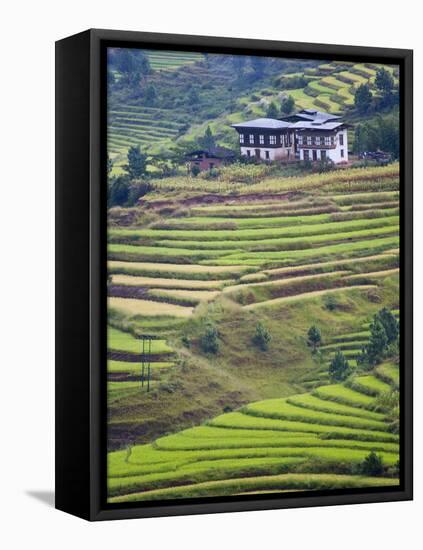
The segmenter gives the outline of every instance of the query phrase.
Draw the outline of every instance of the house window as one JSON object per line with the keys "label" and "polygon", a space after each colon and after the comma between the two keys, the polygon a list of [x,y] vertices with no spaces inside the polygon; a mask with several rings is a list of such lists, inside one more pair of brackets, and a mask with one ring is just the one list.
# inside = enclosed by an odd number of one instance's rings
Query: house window
{"label": "house window", "polygon": [[308,160],[310,159],[309,150],[304,150],[304,160]]}
{"label": "house window", "polygon": [[291,135],[288,133],[287,133],[285,141],[285,145],[286,147],[290,147],[291,145]]}
{"label": "house window", "polygon": [[254,135],[252,134],[249,135],[249,140],[250,144],[254,144]]}
{"label": "house window", "polygon": [[344,158],[344,149],[342,149],[341,148],[340,153],[341,158]]}
{"label": "house window", "polygon": [[327,154],[326,150],[321,150],[320,153],[321,160],[326,160],[327,156]]}
{"label": "house window", "polygon": [[264,144],[264,135],[259,135],[259,142],[260,144]]}
{"label": "house window", "polygon": [[281,146],[284,146],[284,137],[282,133],[280,136],[280,142]]}
{"label": "house window", "polygon": [[242,143],[243,145],[244,141],[244,134],[240,134],[239,137],[240,143]]}
{"label": "house window", "polygon": [[344,138],[343,134],[340,134],[339,137],[339,143],[342,147],[344,144]]}
{"label": "house window", "polygon": [[303,136],[298,136],[298,145],[303,145]]}
{"label": "house window", "polygon": [[321,141],[320,136],[316,136],[315,140],[315,144],[317,145],[321,145],[320,144]]}
{"label": "house window", "polygon": [[251,152],[248,148],[247,152],[247,156],[250,157],[251,156]]}
{"label": "house window", "polygon": [[269,151],[265,151],[265,157],[266,159],[270,159],[270,155]]}
{"label": "house window", "polygon": [[311,136],[307,136],[307,145],[312,145],[312,138]]}
{"label": "house window", "polygon": [[270,146],[271,145],[276,145],[276,136],[272,135],[271,135],[269,139]]}
{"label": "house window", "polygon": [[327,146],[330,146],[331,144],[331,140],[330,136],[325,136],[324,140],[324,144]]}

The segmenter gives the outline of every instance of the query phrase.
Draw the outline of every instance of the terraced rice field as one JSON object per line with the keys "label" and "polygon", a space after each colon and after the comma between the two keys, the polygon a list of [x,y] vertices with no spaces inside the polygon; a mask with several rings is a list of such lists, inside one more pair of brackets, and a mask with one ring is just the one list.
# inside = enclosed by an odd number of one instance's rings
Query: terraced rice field
{"label": "terraced rice field", "polygon": [[173,70],[184,65],[194,63],[203,59],[203,55],[195,52],[183,52],[162,50],[164,51],[156,50],[146,50],[145,52],[149,60],[151,68],[154,70],[164,71],[169,70]]}
{"label": "terraced rice field", "polygon": [[[284,311],[288,317],[294,308],[318,304],[323,312],[329,296],[347,310],[354,303],[364,304],[361,316],[351,316],[348,331],[338,329],[343,310],[335,310],[333,331],[323,335],[322,353],[325,361],[297,390],[273,399],[256,399],[228,413],[211,415],[206,423],[167,436],[150,438],[148,444],[133,446],[109,453],[109,494],[111,502],[211,495],[348,487],[395,485],[398,480],[391,475],[398,458],[398,435],[393,431],[389,414],[376,406],[379,396],[399,386],[398,366],[388,362],[343,384],[332,384],[327,375],[327,363],[338,348],[342,350],[353,366],[369,335],[370,312],[383,298],[398,316],[398,181],[390,173],[384,176],[380,171],[369,168],[364,181],[363,171],[357,170],[358,178],[329,174],[322,184],[287,193],[283,183],[280,192],[244,193],[240,191],[225,194],[222,203],[209,205],[199,189],[184,218],[167,214],[147,226],[112,227],[109,232],[109,295],[110,315],[108,367],[109,403],[136,406],[146,398],[147,390],[157,389],[157,401],[165,391],[172,401],[172,372],[184,379],[183,363],[186,358],[196,359],[216,376],[220,366],[181,344],[185,328],[200,321],[205,311],[227,308],[249,320],[265,315],[273,317]],[[385,476],[369,478],[357,474],[356,467],[373,450],[380,454],[387,469]],[[142,335],[154,336],[147,359],[151,369],[151,386],[141,385]],[[172,195],[175,213],[185,203],[187,190]],[[132,418],[120,417],[116,421],[125,430]],[[364,204],[366,209],[342,210]],[[154,209],[154,193],[147,208]],[[377,174],[377,187],[371,176]],[[316,212],[321,207],[331,211]]]}
{"label": "terraced rice field", "polygon": [[[357,390],[340,385],[326,386],[315,392],[297,395],[287,399],[274,399],[253,403],[237,411],[218,416],[204,425],[157,439],[153,444],[132,447],[129,456],[127,451],[117,451],[109,455],[109,502],[181,498],[266,491],[270,489],[281,491],[327,489],[363,486],[394,486],[399,482],[393,477],[363,477],[345,473],[363,460],[371,450],[377,452],[387,466],[394,466],[398,460],[398,436],[391,432],[388,418],[381,412],[372,411],[376,399],[361,391],[362,380],[357,379]],[[379,386],[380,380],[372,376],[367,376],[366,385]],[[328,474],[320,473],[323,465],[334,473]]]}
{"label": "terraced rice field", "polygon": [[125,107],[118,107],[109,111],[108,116],[108,148],[109,152],[113,158],[124,153],[131,146],[143,146],[175,139],[181,126],[181,117],[184,114],[177,111],[179,110],[161,109],[152,107],[140,106],[135,105],[131,106],[126,105]]}

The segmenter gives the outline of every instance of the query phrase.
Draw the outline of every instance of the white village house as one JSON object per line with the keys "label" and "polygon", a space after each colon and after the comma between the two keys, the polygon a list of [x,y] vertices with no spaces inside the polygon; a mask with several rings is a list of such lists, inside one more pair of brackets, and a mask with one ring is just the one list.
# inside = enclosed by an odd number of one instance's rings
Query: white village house
{"label": "white village house", "polygon": [[328,159],[337,164],[348,162],[348,138],[347,131],[348,125],[343,122],[340,116],[311,109],[306,109],[280,119],[260,118],[231,125],[238,132],[241,154],[261,160],[279,160],[288,161],[303,160],[317,161]]}

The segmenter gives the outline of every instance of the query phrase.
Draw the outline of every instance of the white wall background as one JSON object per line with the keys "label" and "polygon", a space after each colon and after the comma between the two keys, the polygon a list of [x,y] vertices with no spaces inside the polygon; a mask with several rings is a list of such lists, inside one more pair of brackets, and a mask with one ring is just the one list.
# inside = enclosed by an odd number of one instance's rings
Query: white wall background
{"label": "white wall background", "polygon": [[[2,3],[0,75],[0,187],[1,283],[0,287],[1,353],[0,402],[1,441],[0,494],[0,540],[4,548],[70,549],[96,547],[101,549],[142,547],[149,549],[252,549],[285,548],[327,550],[418,548],[421,543],[423,471],[422,436],[423,419],[421,362],[422,298],[421,285],[416,284],[416,350],[415,373],[416,477],[414,502],[143,520],[90,524],[56,511],[44,501],[52,501],[53,479],[54,367],[54,41],[90,27],[302,41],[415,48],[416,152],[422,149],[420,126],[422,111],[422,37],[419,4],[412,0],[373,2],[365,0],[334,4],[332,0],[304,0],[299,10],[278,0],[268,0],[264,11],[255,1],[233,2],[217,0],[204,6],[197,1],[171,0],[135,2],[130,0],[15,1]],[[417,155],[415,174],[415,205],[422,204],[422,172]],[[417,218],[415,243],[423,242],[423,223]],[[416,282],[421,274],[421,253],[416,249]]]}

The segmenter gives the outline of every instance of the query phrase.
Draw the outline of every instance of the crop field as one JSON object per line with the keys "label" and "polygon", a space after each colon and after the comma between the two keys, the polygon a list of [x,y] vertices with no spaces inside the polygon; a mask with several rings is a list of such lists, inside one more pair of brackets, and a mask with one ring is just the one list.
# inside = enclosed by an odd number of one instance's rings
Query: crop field
{"label": "crop field", "polygon": [[[245,184],[245,168],[230,167],[226,180],[213,182],[221,194],[219,203],[208,203],[211,183],[199,178],[160,179],[154,191],[148,194],[138,208],[154,213],[147,223],[110,227],[108,235],[109,303],[108,356],[108,391],[110,440],[108,486],[110,502],[181,498],[266,492],[396,485],[399,439],[392,417],[382,398],[400,387],[398,364],[386,360],[370,372],[359,371],[357,359],[369,339],[372,316],[384,305],[398,318],[399,217],[398,164],[385,167],[349,169],[301,177],[275,178],[264,172]],[[337,383],[329,378],[327,364],[341,350],[355,372],[347,381]],[[221,348],[216,356],[201,351],[201,334],[207,321],[217,325]],[[318,321],[322,330],[321,363],[312,358],[304,338],[308,327]],[[271,328],[272,340],[266,353],[251,347],[251,335],[258,320]],[[360,473],[360,465],[372,450],[383,460],[383,476],[366,476]],[[162,216],[159,205],[164,193],[173,203]],[[337,84],[326,75],[327,85],[333,92]]]}
{"label": "crop field", "polygon": [[[237,411],[218,416],[204,425],[157,439],[153,444],[134,446],[129,451],[117,451],[109,454],[109,502],[163,498],[185,497],[214,494],[209,488],[226,486],[228,494],[258,491],[271,487],[280,490],[301,489],[315,489],[360,486],[361,478],[353,474],[354,466],[364,459],[370,450],[376,451],[388,467],[394,466],[398,460],[398,437],[390,431],[389,419],[382,413],[371,411],[373,398],[364,393],[340,386],[325,386],[332,391],[301,394],[287,399],[274,399],[253,403]],[[365,482],[370,486],[397,485],[397,479],[386,477],[372,477]],[[372,385],[378,380],[368,375],[366,383]],[[331,474],[322,474],[322,469],[330,470]]]}

